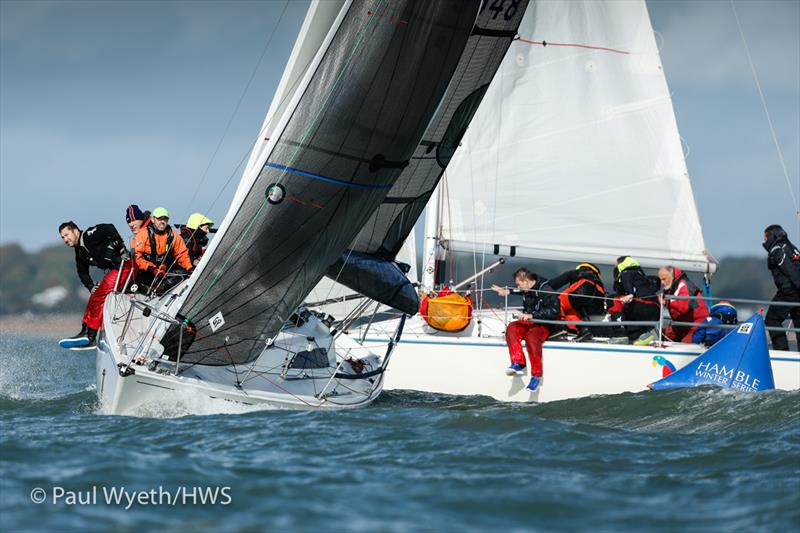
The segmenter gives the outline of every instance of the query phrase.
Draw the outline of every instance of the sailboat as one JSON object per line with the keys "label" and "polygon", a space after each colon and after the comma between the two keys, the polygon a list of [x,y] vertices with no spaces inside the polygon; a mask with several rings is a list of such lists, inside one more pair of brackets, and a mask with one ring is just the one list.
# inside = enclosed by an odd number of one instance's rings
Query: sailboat
{"label": "sailboat", "polygon": [[[338,319],[302,305],[325,273],[363,295],[401,310],[416,310],[417,297],[402,269],[393,262],[403,239],[387,255],[379,247],[351,245],[370,241],[374,215],[390,226],[386,213],[406,204],[394,194],[419,187],[418,170],[431,153],[445,167],[515,34],[528,2],[514,2],[514,8],[491,9],[479,1],[313,1],[231,205],[214,239],[190,278],[161,296],[114,292],[104,306],[104,323],[97,350],[97,391],[102,412],[133,415],[144,406],[176,398],[192,402],[206,399],[291,408],[349,408],[367,405],[380,394],[389,360],[404,325],[402,317],[379,351],[354,341],[343,333],[358,314]],[[426,135],[434,127],[442,129],[444,141],[433,147]],[[401,217],[403,224],[412,224],[415,218]],[[413,202],[415,209],[424,209],[424,202]]]}
{"label": "sailboat", "polygon": [[[671,265],[708,277],[717,265],[706,249],[663,67],[644,0],[546,0],[530,4],[514,41],[451,160],[437,195],[428,204],[421,288],[432,291],[437,258],[443,253],[471,255],[476,273],[506,257],[614,264],[617,257],[631,254],[644,268]],[[508,308],[481,307],[476,309],[468,327],[458,333],[432,330],[419,314],[408,320],[384,387],[466,395],[486,395],[502,401],[551,401],[592,395],[642,391],[661,377],[664,367],[682,368],[705,350],[699,345],[671,343],[650,347],[593,342],[545,342],[544,347],[544,378],[535,393],[527,389],[528,376],[510,378],[502,372],[510,362],[503,332],[513,317]],[[770,352],[777,389],[800,389],[800,357],[797,352]],[[376,334],[395,323],[392,319],[351,330],[373,348],[385,344]],[[487,289],[478,275],[477,292]]]}

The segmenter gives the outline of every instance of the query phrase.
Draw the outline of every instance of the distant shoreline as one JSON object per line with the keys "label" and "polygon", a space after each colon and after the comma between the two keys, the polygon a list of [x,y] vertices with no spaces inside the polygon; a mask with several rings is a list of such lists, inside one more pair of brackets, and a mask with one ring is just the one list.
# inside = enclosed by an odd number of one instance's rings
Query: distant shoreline
{"label": "distant shoreline", "polygon": [[81,314],[27,314],[0,316],[0,335],[31,336],[50,338],[61,338],[66,335],[77,333],[80,328],[81,320]]}

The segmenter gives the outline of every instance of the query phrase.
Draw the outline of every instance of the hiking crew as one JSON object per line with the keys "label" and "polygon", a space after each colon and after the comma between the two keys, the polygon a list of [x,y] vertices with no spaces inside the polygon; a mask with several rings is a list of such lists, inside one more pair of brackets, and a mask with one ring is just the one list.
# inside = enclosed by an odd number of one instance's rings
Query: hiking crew
{"label": "hiking crew", "polygon": [[136,204],[132,204],[126,207],[126,222],[131,231],[134,235],[149,222],[150,212],[148,211],[143,212]]}
{"label": "hiking crew", "polygon": [[193,267],[185,244],[178,232],[169,226],[169,212],[164,208],[159,207],[154,210],[151,217],[151,222],[137,232],[134,238],[135,261],[137,269],[137,282],[149,286],[161,286],[166,276],[168,271],[174,271],[173,265],[177,265],[186,272],[191,271]]}
{"label": "hiking crew", "polygon": [[[671,265],[667,265],[661,268],[658,273],[665,295],[684,296],[703,296],[702,292],[687,276],[685,272]],[[664,305],[668,310],[673,321],[702,323],[709,315],[708,308],[703,300],[665,299]],[[668,326],[664,333],[667,338],[676,342],[691,343],[693,334],[698,327],[676,326]]]}
{"label": "hiking crew", "polygon": [[[609,311],[611,315],[620,315],[626,321],[649,321],[658,322],[660,315],[660,306],[657,300],[658,282],[647,276],[637,261],[629,256],[623,256],[617,259],[617,265],[614,269],[614,287],[616,294],[613,305]],[[638,344],[647,344],[655,339],[655,330],[650,326],[642,326],[630,325],[625,327],[626,337]]]}
{"label": "hiking crew", "polygon": [[[104,302],[109,293],[116,288],[121,291],[133,267],[125,244],[115,227],[111,224],[99,224],[81,231],[74,222],[68,221],[59,225],[59,233],[65,244],[75,249],[75,258],[78,276],[83,284],[91,293],[84,312],[81,330],[78,334],[62,341],[68,341],[72,347],[92,348],[96,347],[96,335],[102,324]],[[89,272],[90,265],[107,271],[100,283],[95,284]],[[119,271],[122,264],[121,274]]]}
{"label": "hiking crew", "polygon": [[546,324],[536,324],[535,319],[556,320],[560,317],[560,307],[557,295],[537,291],[537,287],[548,291],[552,290],[542,278],[525,268],[520,268],[514,274],[515,283],[517,288],[511,290],[492,284],[492,288],[498,295],[505,296],[512,294],[523,296],[523,312],[519,314],[518,319],[508,325],[505,334],[511,360],[511,364],[506,370],[506,374],[510,376],[522,376],[525,372],[526,362],[521,340],[525,340],[531,367],[530,372],[531,378],[527,388],[534,392],[538,387],[543,373],[542,360],[542,343],[549,337],[550,329]]}
{"label": "hiking crew", "polygon": [[729,330],[712,326],[719,325],[733,325],[738,323],[738,316],[737,311],[731,303],[726,301],[722,301],[712,306],[709,310],[709,315],[700,325],[699,323],[692,336],[691,342],[697,344],[702,344],[708,347],[713,345],[720,340],[727,334]]}
{"label": "hiking crew", "polygon": [[[763,246],[768,254],[768,266],[778,291],[773,298],[772,302],[787,302],[800,303],[800,250],[790,242],[784,229],[779,225],[770,225],[765,229]],[[780,327],[787,318],[791,317],[794,327],[800,329],[800,306],[770,306],[764,321],[767,327]],[[773,349],[780,350],[789,350],[787,332],[780,331],[769,331]],[[796,338],[800,350],[800,333],[796,333]]]}
{"label": "hiking crew", "polygon": [[193,213],[189,218],[186,225],[181,227],[180,234],[188,250],[190,260],[193,266],[197,266],[202,256],[209,241],[208,235],[214,222],[200,213]]}
{"label": "hiking crew", "polygon": [[[564,285],[569,284],[559,297],[561,313],[561,320],[568,321],[589,321],[595,314],[600,320],[605,312],[605,305],[604,301],[605,291],[600,275],[599,267],[591,263],[581,263],[573,270],[567,271],[552,279],[548,283],[553,289],[558,289]],[[578,334],[577,340],[587,340],[591,338],[590,328],[582,327],[575,325],[567,325],[568,329]]]}

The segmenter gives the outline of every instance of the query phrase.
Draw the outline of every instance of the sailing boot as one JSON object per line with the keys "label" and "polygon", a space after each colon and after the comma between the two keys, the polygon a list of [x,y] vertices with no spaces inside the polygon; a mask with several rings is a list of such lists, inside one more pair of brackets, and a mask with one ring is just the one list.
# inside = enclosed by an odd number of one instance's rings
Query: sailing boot
{"label": "sailing boot", "polygon": [[70,349],[74,350],[89,350],[94,349],[98,346],[96,344],[97,330],[87,327],[87,331],[86,336],[88,341],[87,343]]}
{"label": "sailing boot", "polygon": [[89,330],[88,326],[83,322],[80,332],[72,337],[64,338],[59,341],[59,345],[63,348],[73,348],[83,346],[87,344],[90,340],[88,334]]}
{"label": "sailing boot", "polygon": [[89,344],[84,348],[95,348],[96,346],[96,339],[98,331],[94,329],[90,328],[87,327],[87,336],[89,340]]}
{"label": "sailing boot", "polygon": [[591,332],[588,328],[584,328],[578,335],[574,340],[576,342],[590,342],[593,340],[593,336]]}

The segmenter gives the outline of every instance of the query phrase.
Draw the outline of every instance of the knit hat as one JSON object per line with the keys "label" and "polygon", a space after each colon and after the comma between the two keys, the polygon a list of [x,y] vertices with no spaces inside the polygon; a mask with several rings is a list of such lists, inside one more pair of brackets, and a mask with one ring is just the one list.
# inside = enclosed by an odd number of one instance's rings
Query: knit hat
{"label": "knit hat", "polygon": [[135,220],[143,221],[145,217],[138,205],[132,204],[126,207],[126,222],[130,223]]}

